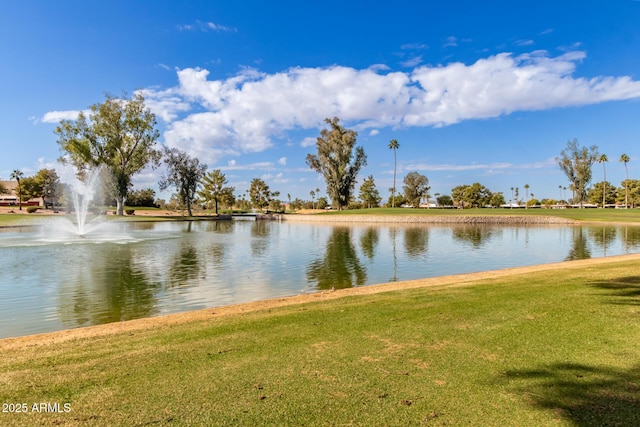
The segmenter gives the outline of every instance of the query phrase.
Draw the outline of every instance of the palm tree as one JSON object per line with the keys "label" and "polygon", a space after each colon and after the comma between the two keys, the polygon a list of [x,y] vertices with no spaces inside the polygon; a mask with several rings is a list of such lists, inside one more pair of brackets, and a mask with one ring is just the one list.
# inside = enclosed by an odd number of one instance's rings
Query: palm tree
{"label": "palm tree", "polygon": [[625,188],[625,210],[628,206],[628,171],[627,164],[630,160],[629,156],[628,155],[623,153],[621,156],[619,161],[624,163],[626,173]]}
{"label": "palm tree", "polygon": [[392,195],[392,207],[395,207],[395,203],[396,183],[396,152],[400,145],[396,139],[392,139],[390,142],[388,147],[393,150],[394,154],[394,181]]}
{"label": "palm tree", "polygon": [[[559,185],[560,195],[560,200],[562,200],[563,198],[563,186],[561,185]],[[560,201],[557,203],[559,204]]]}
{"label": "palm tree", "polygon": [[604,209],[606,202],[606,172],[605,163],[608,162],[608,158],[606,154],[602,154],[598,157],[597,161],[603,165],[603,177],[604,175],[603,182],[603,199],[602,206]]}
{"label": "palm tree", "polygon": [[528,208],[528,203],[527,203],[529,199],[528,190],[530,188],[529,184],[525,184],[524,187],[526,192],[525,203],[525,208]]}
{"label": "palm tree", "polygon": [[17,181],[18,187],[18,192],[17,192],[19,204],[19,210],[22,210],[21,201],[22,196],[21,191],[20,179],[23,178],[24,175],[20,170],[16,169],[10,174],[10,179],[13,179]]}

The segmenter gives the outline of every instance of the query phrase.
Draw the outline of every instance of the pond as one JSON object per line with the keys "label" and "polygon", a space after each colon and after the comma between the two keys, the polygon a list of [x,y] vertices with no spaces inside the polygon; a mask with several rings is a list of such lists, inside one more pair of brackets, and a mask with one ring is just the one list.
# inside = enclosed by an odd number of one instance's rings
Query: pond
{"label": "pond", "polygon": [[638,252],[640,248],[640,228],[629,226],[534,226],[526,227],[462,225],[449,226],[427,225],[343,225],[236,220],[228,221],[123,223],[114,224],[113,238],[54,240],[40,228],[0,228],[0,338],[10,337],[106,323],[312,292],[395,281]]}

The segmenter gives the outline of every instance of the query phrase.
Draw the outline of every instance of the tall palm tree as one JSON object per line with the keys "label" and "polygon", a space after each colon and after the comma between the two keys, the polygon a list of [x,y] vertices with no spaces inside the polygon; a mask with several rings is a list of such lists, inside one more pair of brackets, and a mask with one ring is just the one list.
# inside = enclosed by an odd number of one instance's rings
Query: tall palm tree
{"label": "tall palm tree", "polygon": [[630,160],[629,156],[627,154],[623,153],[621,156],[619,161],[624,163],[626,173],[625,188],[625,210],[628,206],[628,171],[627,164]]}
{"label": "tall palm tree", "polygon": [[526,192],[525,203],[525,208],[528,208],[528,202],[529,198],[528,189],[530,188],[529,184],[525,184],[524,187]]}
{"label": "tall palm tree", "polygon": [[396,183],[396,152],[400,145],[396,139],[392,139],[389,144],[389,149],[392,149],[394,153],[394,181],[392,195],[392,207],[395,207],[395,203]]}
{"label": "tall palm tree", "polygon": [[16,169],[12,173],[11,172],[10,179],[16,180],[18,185],[18,191],[17,195],[18,195],[19,206],[19,210],[22,210],[21,199],[22,198],[20,180],[24,175],[20,170]]}
{"label": "tall palm tree", "polygon": [[608,158],[606,154],[602,154],[598,157],[597,161],[603,165],[603,177],[604,175],[603,182],[603,199],[602,206],[604,209],[606,202],[606,172],[605,163],[608,162]]}

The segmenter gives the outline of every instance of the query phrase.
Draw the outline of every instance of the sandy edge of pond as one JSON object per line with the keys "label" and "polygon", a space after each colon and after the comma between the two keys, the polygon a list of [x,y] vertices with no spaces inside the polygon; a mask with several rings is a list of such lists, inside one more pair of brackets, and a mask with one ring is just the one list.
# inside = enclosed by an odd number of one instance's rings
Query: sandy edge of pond
{"label": "sandy edge of pond", "polygon": [[0,340],[0,350],[20,349],[60,343],[71,340],[76,340],[160,328],[170,325],[204,320],[274,308],[319,301],[331,300],[348,296],[373,294],[390,291],[437,286],[466,286],[475,281],[500,278],[511,275],[518,275],[551,270],[579,269],[597,265],[625,261],[640,260],[640,253],[600,258],[553,263],[480,272],[395,282],[337,290],[325,291],[233,305],[217,307],[160,316],[59,331]]}

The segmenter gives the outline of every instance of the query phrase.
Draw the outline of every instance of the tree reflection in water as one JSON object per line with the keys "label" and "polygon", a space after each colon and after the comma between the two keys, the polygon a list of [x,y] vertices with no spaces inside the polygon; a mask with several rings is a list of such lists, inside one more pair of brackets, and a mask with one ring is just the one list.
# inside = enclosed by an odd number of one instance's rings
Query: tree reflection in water
{"label": "tree reflection in water", "polygon": [[101,247],[98,254],[96,248],[84,249],[73,257],[78,266],[72,270],[75,274],[74,288],[70,291],[65,285],[59,289],[64,297],[59,307],[61,322],[70,327],[100,324],[152,316],[157,313],[157,293],[162,284],[151,282],[137,264],[135,250],[130,246],[111,248]]}
{"label": "tree reflection in water", "polygon": [[492,237],[494,233],[494,229],[492,227],[484,225],[468,225],[456,226],[458,225],[452,227],[452,236],[454,240],[463,243],[470,243],[474,249],[478,249],[489,241]]}
{"label": "tree reflection in water", "polygon": [[423,227],[411,227],[405,228],[404,239],[404,243],[406,254],[411,258],[422,256],[427,250],[429,234],[429,229],[427,225]]}
{"label": "tree reflection in water", "polygon": [[270,242],[268,238],[270,233],[270,228],[271,224],[269,221],[257,220],[252,223],[251,230],[251,237],[252,235],[251,245],[252,255],[257,256],[263,255],[267,250],[269,246]]}
{"label": "tree reflection in water", "polygon": [[187,242],[182,242],[179,252],[171,264],[170,273],[170,280],[167,286],[169,288],[187,286],[189,281],[205,277],[201,273],[201,265],[197,249],[191,244]]}
{"label": "tree reflection in water", "polygon": [[572,247],[568,255],[565,259],[566,261],[583,259],[587,259],[591,258],[591,252],[588,247],[588,240],[585,236],[585,234],[582,227],[572,227]]}
{"label": "tree reflection in water", "polygon": [[375,254],[379,239],[379,229],[376,227],[368,227],[362,234],[360,238],[360,245],[363,253],[368,259],[372,260]]}
{"label": "tree reflection in water", "polygon": [[607,248],[615,241],[617,234],[617,229],[612,227],[606,226],[592,226],[587,229],[589,235],[595,244],[603,249],[603,255],[607,257]]}
{"label": "tree reflection in water", "polygon": [[356,250],[351,240],[351,229],[348,227],[334,227],[326,245],[324,257],[311,262],[308,266],[306,272],[308,282],[317,283],[317,288],[322,290],[334,288],[341,289],[364,285],[367,277],[366,272],[357,256]]}

